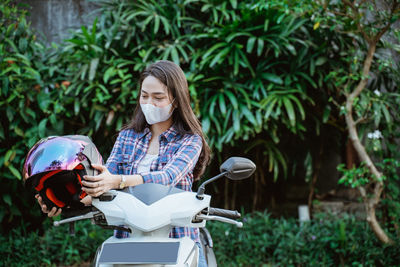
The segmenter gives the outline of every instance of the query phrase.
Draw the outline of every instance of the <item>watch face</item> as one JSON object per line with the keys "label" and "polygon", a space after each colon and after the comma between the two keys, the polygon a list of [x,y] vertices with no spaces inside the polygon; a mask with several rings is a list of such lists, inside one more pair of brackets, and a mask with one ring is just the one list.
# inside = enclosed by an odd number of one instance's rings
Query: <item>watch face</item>
{"label": "watch face", "polygon": [[119,187],[121,189],[123,189],[125,186],[126,180],[124,176],[122,174],[121,177],[121,181]]}

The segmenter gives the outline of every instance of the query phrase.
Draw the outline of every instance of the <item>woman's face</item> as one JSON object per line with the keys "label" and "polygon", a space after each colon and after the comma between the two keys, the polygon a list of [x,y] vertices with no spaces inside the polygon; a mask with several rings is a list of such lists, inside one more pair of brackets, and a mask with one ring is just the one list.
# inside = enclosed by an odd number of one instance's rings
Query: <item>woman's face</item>
{"label": "woman's face", "polygon": [[168,93],[168,89],[167,86],[162,83],[156,78],[153,76],[147,76],[143,81],[142,83],[140,99],[140,104],[151,104],[155,106],[160,108],[164,107],[168,105],[172,102],[172,100]]}

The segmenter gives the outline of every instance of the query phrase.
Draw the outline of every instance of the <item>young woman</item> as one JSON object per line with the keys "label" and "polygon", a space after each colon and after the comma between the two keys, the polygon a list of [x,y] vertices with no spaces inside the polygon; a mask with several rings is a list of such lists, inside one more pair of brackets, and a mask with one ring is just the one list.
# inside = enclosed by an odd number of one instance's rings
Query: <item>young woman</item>
{"label": "young woman", "polygon": [[[132,120],[120,133],[105,166],[92,165],[101,172],[96,176],[86,176],[82,188],[91,196],[98,196],[112,189],[124,189],[144,183],[158,183],[166,185],[175,184],[175,186],[184,190],[191,191],[193,181],[199,179],[210,159],[210,149],[205,140],[200,123],[191,109],[187,81],[181,68],[172,62],[163,60],[150,65],[140,76],[140,89],[137,106]],[[199,244],[198,228],[191,228],[175,227],[170,236],[178,238],[184,236],[189,236]],[[50,216],[58,215],[61,211],[54,208],[49,212],[38,198],[43,210]],[[205,262],[202,251],[199,266],[204,266]]]}

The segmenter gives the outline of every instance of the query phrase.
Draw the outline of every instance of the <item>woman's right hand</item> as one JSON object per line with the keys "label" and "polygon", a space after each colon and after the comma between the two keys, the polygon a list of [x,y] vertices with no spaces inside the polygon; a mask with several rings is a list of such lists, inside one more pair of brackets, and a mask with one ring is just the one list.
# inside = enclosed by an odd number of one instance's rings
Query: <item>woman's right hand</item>
{"label": "woman's right hand", "polygon": [[35,197],[37,200],[41,208],[42,212],[47,214],[49,218],[50,217],[56,216],[60,214],[61,214],[62,210],[63,209],[54,207],[49,211],[43,201],[39,194],[36,194]]}

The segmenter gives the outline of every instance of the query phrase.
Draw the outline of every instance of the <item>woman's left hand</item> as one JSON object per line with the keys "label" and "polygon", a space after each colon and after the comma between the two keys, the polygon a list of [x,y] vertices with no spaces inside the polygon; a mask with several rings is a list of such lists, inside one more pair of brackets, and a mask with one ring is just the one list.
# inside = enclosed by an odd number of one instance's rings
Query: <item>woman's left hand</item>
{"label": "woman's left hand", "polygon": [[100,174],[96,176],[92,176],[86,175],[82,181],[83,186],[83,190],[90,196],[97,197],[106,192],[112,189],[118,188],[119,183],[120,181],[120,177],[116,175],[111,174],[106,167],[102,165],[92,164],[92,167],[100,171]]}

